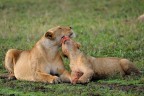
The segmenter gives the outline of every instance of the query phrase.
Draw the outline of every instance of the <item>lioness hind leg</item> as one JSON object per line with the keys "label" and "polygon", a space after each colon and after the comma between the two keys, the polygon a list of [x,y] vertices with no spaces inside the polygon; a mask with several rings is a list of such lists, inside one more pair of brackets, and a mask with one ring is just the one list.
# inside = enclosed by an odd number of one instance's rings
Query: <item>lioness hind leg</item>
{"label": "lioness hind leg", "polygon": [[8,50],[8,52],[6,53],[5,60],[5,67],[8,71],[9,72],[8,79],[14,79],[15,78],[14,73],[14,64],[15,64],[18,57],[21,51],[19,50],[13,49],[12,49]]}
{"label": "lioness hind leg", "polygon": [[16,80],[16,78],[14,74],[12,73],[8,75],[8,79],[11,80]]}
{"label": "lioness hind leg", "polygon": [[10,73],[14,73],[14,68],[13,59],[13,55],[12,57],[10,53],[9,55],[9,51],[8,51],[5,58],[5,67],[8,71]]}
{"label": "lioness hind leg", "polygon": [[35,76],[36,80],[37,81],[44,82],[53,83],[57,83],[61,82],[59,77],[50,75],[50,74],[45,73],[38,71],[36,73],[36,78]]}

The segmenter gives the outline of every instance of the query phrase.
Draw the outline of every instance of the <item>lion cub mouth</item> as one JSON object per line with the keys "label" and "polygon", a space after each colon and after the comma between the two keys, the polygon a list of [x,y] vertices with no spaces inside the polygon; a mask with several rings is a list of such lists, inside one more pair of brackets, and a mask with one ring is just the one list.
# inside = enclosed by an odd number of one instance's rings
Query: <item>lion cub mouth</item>
{"label": "lion cub mouth", "polygon": [[70,37],[67,36],[63,36],[61,40],[61,43],[65,44],[66,41],[71,39],[70,38]]}

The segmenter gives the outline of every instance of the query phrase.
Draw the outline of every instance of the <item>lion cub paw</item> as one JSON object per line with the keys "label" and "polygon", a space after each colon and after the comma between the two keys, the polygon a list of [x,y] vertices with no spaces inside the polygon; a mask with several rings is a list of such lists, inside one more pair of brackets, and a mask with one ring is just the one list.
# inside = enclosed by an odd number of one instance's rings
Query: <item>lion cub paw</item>
{"label": "lion cub paw", "polygon": [[76,84],[77,83],[79,79],[83,74],[82,72],[75,72],[72,77],[73,79],[71,81],[72,84]]}
{"label": "lion cub paw", "polygon": [[89,83],[90,81],[90,79],[80,79],[79,78],[78,83],[85,84]]}
{"label": "lion cub paw", "polygon": [[70,82],[75,85],[78,81],[78,78],[75,78]]}

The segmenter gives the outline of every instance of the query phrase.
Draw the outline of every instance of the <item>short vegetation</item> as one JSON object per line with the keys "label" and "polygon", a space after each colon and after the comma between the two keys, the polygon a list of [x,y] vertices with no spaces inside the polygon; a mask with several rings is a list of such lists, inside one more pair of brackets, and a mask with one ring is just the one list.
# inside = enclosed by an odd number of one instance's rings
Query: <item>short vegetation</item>
{"label": "short vegetation", "polygon": [[[138,21],[137,18],[144,13],[144,0],[0,0],[0,74],[7,73],[3,65],[4,61],[5,54],[9,48],[15,48],[25,50],[31,49],[33,46],[47,30],[53,27],[60,25],[67,26],[71,26],[77,35],[77,36],[74,40],[81,43],[81,49],[85,54],[97,57],[121,57],[126,58],[134,62],[137,67],[142,71],[142,76],[135,76],[134,74],[125,77],[115,76],[106,79],[98,80],[93,81],[85,85],[78,84],[74,85],[68,83],[54,84],[50,84],[37,82],[33,82],[14,80],[0,79],[0,95],[7,96],[45,96],[144,96],[144,22]],[[66,68],[70,71],[68,64],[69,64],[69,60],[63,57],[65,64]]]}

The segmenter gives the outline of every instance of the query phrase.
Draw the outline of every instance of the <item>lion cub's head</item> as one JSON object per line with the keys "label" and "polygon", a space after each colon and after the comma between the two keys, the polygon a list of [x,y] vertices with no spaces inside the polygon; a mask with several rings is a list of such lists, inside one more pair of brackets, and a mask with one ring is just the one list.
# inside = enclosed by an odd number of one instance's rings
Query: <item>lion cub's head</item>
{"label": "lion cub's head", "polygon": [[74,54],[79,50],[80,46],[80,44],[74,41],[67,36],[64,36],[61,41],[62,43],[62,50],[63,54],[69,57],[70,54]]}
{"label": "lion cub's head", "polygon": [[75,33],[73,31],[71,27],[59,26],[52,28],[47,31],[42,38],[42,40],[41,41],[44,46],[52,46],[50,47],[55,46],[60,46],[61,44],[61,38],[65,36],[68,36],[70,38],[75,37]]}

